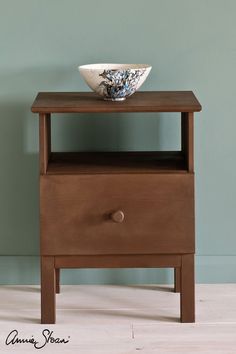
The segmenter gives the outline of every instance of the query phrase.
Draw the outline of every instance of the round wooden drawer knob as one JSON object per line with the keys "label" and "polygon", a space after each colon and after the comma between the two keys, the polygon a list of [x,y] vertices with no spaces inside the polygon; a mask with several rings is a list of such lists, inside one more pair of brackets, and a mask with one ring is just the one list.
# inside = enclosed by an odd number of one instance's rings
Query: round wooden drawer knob
{"label": "round wooden drawer knob", "polygon": [[124,219],[124,213],[120,210],[118,210],[111,214],[111,218],[114,222],[118,223],[122,223]]}

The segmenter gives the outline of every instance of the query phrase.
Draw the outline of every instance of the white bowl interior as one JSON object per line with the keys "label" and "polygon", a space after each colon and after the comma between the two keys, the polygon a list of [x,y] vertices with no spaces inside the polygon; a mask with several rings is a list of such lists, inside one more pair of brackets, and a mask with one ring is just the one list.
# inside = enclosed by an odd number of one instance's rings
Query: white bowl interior
{"label": "white bowl interior", "polygon": [[146,64],[118,64],[106,63],[103,63],[99,64],[94,64],[82,65],[77,68],[80,70],[106,70],[119,70],[136,69],[144,69],[151,68],[151,66]]}

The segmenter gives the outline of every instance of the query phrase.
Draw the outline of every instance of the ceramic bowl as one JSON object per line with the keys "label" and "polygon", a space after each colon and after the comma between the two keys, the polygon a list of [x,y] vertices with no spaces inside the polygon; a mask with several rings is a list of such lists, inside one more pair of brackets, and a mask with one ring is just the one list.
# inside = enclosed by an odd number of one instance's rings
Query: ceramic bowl
{"label": "ceramic bowl", "polygon": [[91,64],[87,65],[83,65],[78,67],[80,73],[90,88],[106,100],[119,101],[125,100],[129,96],[139,89],[146,79],[152,67],[148,65],[144,64]]}

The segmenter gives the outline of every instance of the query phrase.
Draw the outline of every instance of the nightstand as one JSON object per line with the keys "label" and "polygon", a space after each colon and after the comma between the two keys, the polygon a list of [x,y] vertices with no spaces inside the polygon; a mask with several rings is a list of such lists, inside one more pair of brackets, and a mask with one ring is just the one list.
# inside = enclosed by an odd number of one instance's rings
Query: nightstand
{"label": "nightstand", "polygon": [[[170,267],[175,270],[175,291],[180,293],[181,322],[194,322],[195,315],[194,304],[194,257],[195,247],[194,224],[194,188],[193,125],[194,112],[201,111],[201,106],[192,91],[176,91],[172,92],[138,92],[123,102],[113,102],[105,101],[92,92],[70,93],[39,93],[32,107],[32,112],[39,114],[40,143],[40,245],[41,267],[41,323],[55,323],[56,313],[55,301],[56,293],[59,293],[59,275],[61,268],[95,268]],[[181,149],[177,151],[95,152],[53,152],[51,148],[51,115],[55,113],[110,113],[113,112],[179,112],[181,120]]]}

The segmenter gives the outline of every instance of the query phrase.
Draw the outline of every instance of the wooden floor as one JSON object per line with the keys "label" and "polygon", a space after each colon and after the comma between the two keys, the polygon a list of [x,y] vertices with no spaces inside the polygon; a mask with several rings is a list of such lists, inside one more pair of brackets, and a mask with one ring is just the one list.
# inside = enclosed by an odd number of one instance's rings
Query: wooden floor
{"label": "wooden floor", "polygon": [[236,354],[236,284],[223,284],[219,285],[196,285],[196,324],[179,324],[179,294],[174,294],[171,287],[158,285],[152,286],[125,286],[99,285],[61,286],[61,295],[57,295],[57,325],[40,325],[40,297],[39,286],[0,286],[0,353],[34,353],[35,349],[31,343],[6,346],[5,341],[8,334],[13,330],[18,330],[18,338],[34,338],[42,344],[45,340],[41,333],[45,328],[53,331],[52,337],[69,339],[69,343],[65,344],[48,343],[40,352],[45,353],[111,354],[156,353],[178,353],[182,354],[205,353]]}

